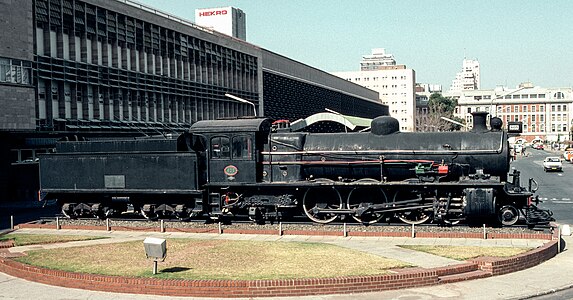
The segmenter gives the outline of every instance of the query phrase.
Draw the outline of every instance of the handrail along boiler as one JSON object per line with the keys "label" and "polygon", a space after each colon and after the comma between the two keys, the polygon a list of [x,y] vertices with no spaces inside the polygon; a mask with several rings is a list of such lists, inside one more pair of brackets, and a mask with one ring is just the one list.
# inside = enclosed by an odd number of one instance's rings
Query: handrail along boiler
{"label": "handrail along boiler", "polygon": [[350,218],[365,224],[398,219],[411,225],[431,221],[444,224],[463,222],[497,222],[504,225],[513,225],[521,221],[529,225],[545,224],[552,220],[552,212],[537,208],[534,193],[538,186],[534,179],[529,179],[527,188],[521,187],[519,170],[510,171],[510,157],[507,131],[503,131],[500,118],[491,118],[489,130],[486,125],[487,112],[473,114],[473,129],[468,132],[440,132],[418,133],[400,132],[398,121],[386,115],[372,120],[370,132],[335,133],[293,132],[286,122],[273,123],[267,118],[198,121],[176,140],[145,139],[125,141],[62,142],[58,144],[56,153],[42,156],[40,160],[41,187],[44,199],[58,199],[66,216],[74,217],[87,214],[103,217],[123,212],[129,203],[148,218],[175,216],[181,219],[196,217],[222,218],[245,215],[258,222],[281,219],[293,215],[305,215],[314,222],[323,223]]}

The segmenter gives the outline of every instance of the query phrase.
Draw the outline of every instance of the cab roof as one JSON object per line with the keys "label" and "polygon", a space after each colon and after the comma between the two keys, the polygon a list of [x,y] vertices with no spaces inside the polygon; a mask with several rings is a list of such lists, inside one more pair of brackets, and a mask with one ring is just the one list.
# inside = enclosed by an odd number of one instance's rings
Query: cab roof
{"label": "cab roof", "polygon": [[237,119],[204,120],[194,123],[190,128],[189,132],[193,133],[237,132],[270,132],[271,120],[267,118],[239,118]]}

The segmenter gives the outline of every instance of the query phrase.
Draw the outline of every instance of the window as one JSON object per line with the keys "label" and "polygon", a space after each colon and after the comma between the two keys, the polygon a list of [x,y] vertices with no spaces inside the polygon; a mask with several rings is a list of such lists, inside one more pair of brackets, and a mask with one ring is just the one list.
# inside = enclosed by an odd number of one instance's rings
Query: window
{"label": "window", "polygon": [[527,112],[527,107],[528,106],[524,105],[522,107],[522,112]]}
{"label": "window", "polygon": [[540,112],[544,112],[544,106],[542,105],[540,105]]}
{"label": "window", "polygon": [[229,138],[227,137],[215,137],[211,139],[211,158],[215,159],[219,159],[230,158],[230,151]]}
{"label": "window", "polygon": [[471,113],[471,107],[468,107],[467,109],[467,113]]}
{"label": "window", "polygon": [[531,111],[534,112],[536,112],[536,108],[537,106],[536,105],[532,105],[531,107]]}
{"label": "window", "polygon": [[0,58],[0,82],[12,83],[16,84],[31,85],[31,62],[10,59],[4,58]]}
{"label": "window", "polygon": [[250,159],[252,158],[251,153],[251,138],[248,136],[235,136],[232,140],[232,154],[233,159]]}
{"label": "window", "polygon": [[515,105],[513,108],[513,112],[518,112],[519,108],[518,105]]}
{"label": "window", "polygon": [[561,92],[557,92],[554,94],[554,98],[558,99],[562,99],[564,98],[564,94]]}

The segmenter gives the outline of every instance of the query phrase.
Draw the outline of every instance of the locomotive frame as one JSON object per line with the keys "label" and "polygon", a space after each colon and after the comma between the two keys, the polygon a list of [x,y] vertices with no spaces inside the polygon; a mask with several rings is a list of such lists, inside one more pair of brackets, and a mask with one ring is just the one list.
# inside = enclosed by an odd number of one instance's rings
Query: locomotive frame
{"label": "locomotive frame", "polygon": [[397,219],[410,225],[431,221],[443,224],[456,224],[460,222],[496,223],[509,226],[521,221],[529,225],[546,224],[552,220],[550,211],[537,209],[534,193],[538,184],[530,178],[527,189],[521,186],[519,170],[508,174],[510,160],[507,133],[502,130],[501,120],[493,117],[488,130],[485,123],[487,113],[474,113],[474,127],[471,132],[400,133],[397,120],[386,116],[373,119],[371,132],[351,133],[316,133],[294,132],[283,122],[273,124],[266,118],[199,121],[176,140],[145,139],[124,141],[60,142],[55,153],[40,157],[41,199],[57,199],[65,216],[74,217],[90,214],[104,218],[123,212],[129,203],[148,219],[173,216],[182,220],[197,217],[224,219],[244,214],[258,223],[282,219],[301,214],[316,223],[329,223],[339,219],[352,219],[365,225]]}

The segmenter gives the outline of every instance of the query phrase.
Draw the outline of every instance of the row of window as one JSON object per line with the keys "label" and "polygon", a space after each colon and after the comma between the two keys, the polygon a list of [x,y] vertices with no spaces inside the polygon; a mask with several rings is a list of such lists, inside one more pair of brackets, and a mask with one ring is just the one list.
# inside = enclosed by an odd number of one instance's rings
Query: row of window
{"label": "row of window", "polygon": [[386,80],[389,78],[392,80],[407,80],[408,78],[408,76],[403,75],[401,76],[387,76],[377,77],[377,76],[370,78],[372,77],[365,77],[363,78],[357,77],[352,80],[352,78],[346,78],[347,81],[357,82],[364,81],[370,81],[371,78],[373,80],[371,81],[385,80]]}
{"label": "row of window", "polygon": [[[542,104],[538,105],[523,105],[520,107],[519,105],[507,106],[497,106],[497,113],[509,113],[514,112],[512,113],[523,112],[537,112],[538,109],[540,113],[541,112],[545,112],[545,105]],[[551,109],[550,112],[568,112],[568,104],[560,104],[558,105],[551,105]],[[466,107],[467,113],[483,111],[489,112],[490,106],[482,107],[476,106],[478,107]]]}
{"label": "row of window", "polygon": [[9,83],[27,85],[31,85],[31,81],[32,67],[31,62],[12,59],[4,58],[0,58],[0,83]]}

